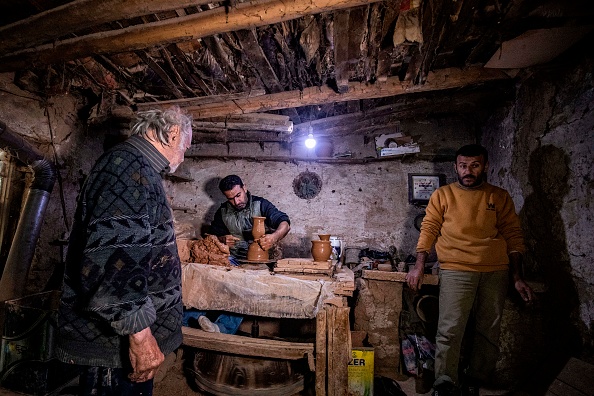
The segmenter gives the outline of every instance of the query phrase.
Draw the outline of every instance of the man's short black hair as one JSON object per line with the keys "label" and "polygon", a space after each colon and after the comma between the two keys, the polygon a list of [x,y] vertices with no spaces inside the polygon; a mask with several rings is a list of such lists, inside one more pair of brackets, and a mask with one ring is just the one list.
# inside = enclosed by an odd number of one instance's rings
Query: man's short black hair
{"label": "man's short black hair", "polygon": [[219,187],[220,191],[224,193],[226,191],[232,190],[235,186],[243,187],[244,185],[240,177],[236,175],[229,175],[225,177],[219,182]]}
{"label": "man's short black hair", "polygon": [[485,161],[485,163],[488,162],[488,152],[486,148],[478,144],[470,144],[462,147],[457,150],[456,155],[456,163],[458,156],[473,157],[482,155]]}

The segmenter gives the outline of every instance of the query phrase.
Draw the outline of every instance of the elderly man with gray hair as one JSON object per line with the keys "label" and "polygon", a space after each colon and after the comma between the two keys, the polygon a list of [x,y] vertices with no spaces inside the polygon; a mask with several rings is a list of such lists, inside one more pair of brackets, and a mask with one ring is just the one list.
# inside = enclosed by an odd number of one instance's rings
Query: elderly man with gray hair
{"label": "elderly man with gray hair", "polygon": [[162,175],[175,170],[184,161],[184,154],[191,143],[191,118],[175,106],[164,111],[154,110],[139,112],[128,139],[107,151],[97,160],[80,192],[67,254],[62,297],[59,310],[57,355],[59,359],[82,367],[79,385],[80,395],[152,395],[153,378],[165,355],[175,350],[181,343],[182,302],[181,297],[181,266],[176,244],[172,212],[162,184]]}

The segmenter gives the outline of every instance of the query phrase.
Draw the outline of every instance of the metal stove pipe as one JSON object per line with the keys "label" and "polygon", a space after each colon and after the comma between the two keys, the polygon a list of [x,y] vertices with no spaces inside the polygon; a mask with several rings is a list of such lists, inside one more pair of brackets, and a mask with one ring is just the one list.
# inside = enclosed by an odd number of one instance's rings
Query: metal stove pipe
{"label": "metal stove pipe", "polygon": [[4,149],[16,158],[32,168],[34,175],[34,179],[28,191],[24,206],[22,210],[0,282],[0,303],[12,299],[24,297],[27,278],[39,236],[45,213],[56,177],[56,172],[52,163],[48,161],[34,148],[21,137],[7,127],[5,123],[0,120],[0,148]]}

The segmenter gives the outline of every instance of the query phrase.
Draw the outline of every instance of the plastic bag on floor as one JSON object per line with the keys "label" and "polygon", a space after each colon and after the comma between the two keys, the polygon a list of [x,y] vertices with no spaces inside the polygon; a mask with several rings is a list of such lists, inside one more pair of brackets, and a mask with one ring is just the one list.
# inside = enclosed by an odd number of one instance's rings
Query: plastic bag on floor
{"label": "plastic bag on floor", "polygon": [[409,374],[416,375],[418,374],[417,362],[417,358],[415,350],[413,344],[408,337],[403,339],[401,344],[402,352],[403,359],[406,370]]}

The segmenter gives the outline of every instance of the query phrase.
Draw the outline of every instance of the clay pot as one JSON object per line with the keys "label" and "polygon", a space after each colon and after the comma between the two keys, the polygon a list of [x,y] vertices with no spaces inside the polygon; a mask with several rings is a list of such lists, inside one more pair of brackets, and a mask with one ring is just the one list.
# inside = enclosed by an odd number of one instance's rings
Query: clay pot
{"label": "clay pot", "polygon": [[256,261],[260,262],[269,260],[269,255],[268,251],[263,250],[258,243],[259,242],[253,241],[255,242],[251,243],[248,249],[247,256],[247,260],[252,261]]}
{"label": "clay pot", "polygon": [[254,239],[254,242],[250,244],[247,254],[247,259],[250,261],[267,261],[269,257],[268,251],[263,250],[259,244],[258,239],[265,235],[265,227],[264,222],[267,217],[256,217],[256,216],[252,218],[253,220],[252,235]]}
{"label": "clay pot", "polygon": [[331,234],[318,234],[319,239],[323,241],[329,241],[330,239]]}
{"label": "clay pot", "polygon": [[332,248],[329,240],[312,240],[312,246],[311,251],[314,261],[326,261],[329,259],[332,252]]}
{"label": "clay pot", "polygon": [[253,220],[252,235],[255,241],[256,240],[265,235],[265,226],[264,222],[266,218],[267,217],[252,217]]}

